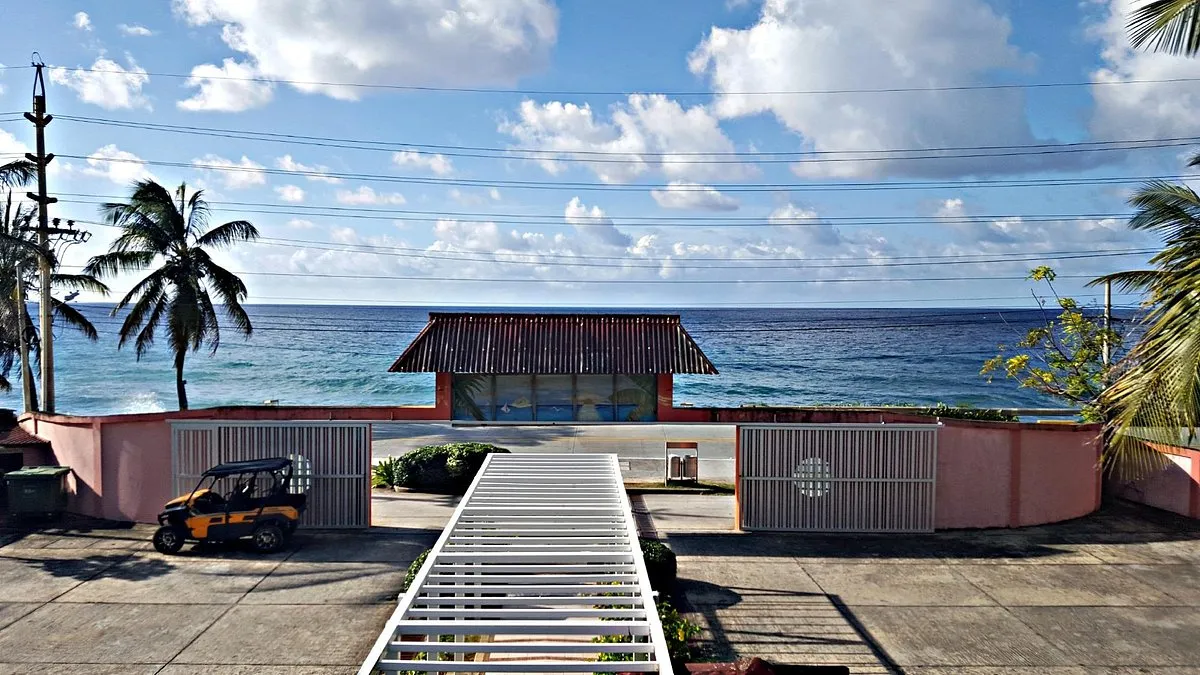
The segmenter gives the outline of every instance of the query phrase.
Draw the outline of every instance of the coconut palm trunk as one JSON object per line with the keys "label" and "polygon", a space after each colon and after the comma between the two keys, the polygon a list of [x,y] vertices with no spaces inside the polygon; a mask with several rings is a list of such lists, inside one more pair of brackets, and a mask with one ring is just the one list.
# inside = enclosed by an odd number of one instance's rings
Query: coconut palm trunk
{"label": "coconut palm trunk", "polygon": [[176,350],[174,358],[174,367],[176,375],[176,385],[179,408],[179,410],[183,411],[188,409],[188,402],[186,388],[186,381],[184,378],[184,369],[186,354],[186,350]]}

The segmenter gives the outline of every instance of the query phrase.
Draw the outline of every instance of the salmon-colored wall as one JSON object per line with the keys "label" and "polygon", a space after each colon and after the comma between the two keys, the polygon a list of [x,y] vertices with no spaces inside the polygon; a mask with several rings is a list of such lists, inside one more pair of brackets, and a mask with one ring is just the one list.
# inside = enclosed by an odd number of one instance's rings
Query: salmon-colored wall
{"label": "salmon-colored wall", "polygon": [[108,423],[101,427],[101,442],[103,450],[103,477],[106,496],[103,517],[121,521],[154,522],[163,504],[172,497],[171,434],[170,424],[164,420],[124,423]]}
{"label": "salmon-colored wall", "polygon": [[1150,476],[1137,481],[1113,481],[1109,486],[1115,493],[1123,498],[1193,518],[1200,518],[1200,451],[1188,448],[1150,443],[1152,447],[1163,455],[1164,463],[1160,470]]}
{"label": "salmon-colored wall", "polygon": [[51,443],[51,457],[49,463],[72,467],[72,473],[67,477],[68,501],[68,510],[82,514],[100,516],[103,511],[103,494],[99,434],[99,424],[91,418],[71,418],[60,423],[44,423],[35,418],[26,416],[21,419],[21,427]]}
{"label": "salmon-colored wall", "polygon": [[[1072,518],[1087,514],[1099,506],[1098,456],[1099,430],[1095,425],[1023,424],[944,419],[939,438],[935,524],[938,529],[1026,526]],[[51,442],[55,462],[71,467],[71,511],[119,520],[152,522],[171,492],[170,419],[275,420],[436,420],[444,405],[434,408],[322,408],[238,407],[90,418],[34,415],[22,417],[21,426]],[[931,418],[876,411],[825,409],[791,410],[747,408],[741,409],[673,409],[685,415],[706,415],[726,423],[769,421],[828,423],[932,422]],[[438,388],[449,386],[448,378],[438,378]],[[449,404],[448,391],[438,399]]]}
{"label": "salmon-colored wall", "polygon": [[938,444],[937,478],[935,490],[935,527],[939,529],[1005,527],[1010,525],[1011,465],[1010,447],[1011,431],[1003,428],[993,429],[946,424],[939,433]]}

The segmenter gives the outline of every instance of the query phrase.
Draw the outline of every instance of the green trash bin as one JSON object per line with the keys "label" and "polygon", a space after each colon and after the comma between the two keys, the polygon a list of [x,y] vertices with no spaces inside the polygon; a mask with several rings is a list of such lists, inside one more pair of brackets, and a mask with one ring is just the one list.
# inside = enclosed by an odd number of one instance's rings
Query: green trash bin
{"label": "green trash bin", "polygon": [[67,502],[66,477],[71,471],[69,467],[55,466],[41,466],[37,467],[27,467],[4,474],[7,490],[9,513],[15,516],[48,516],[57,517],[65,510]]}

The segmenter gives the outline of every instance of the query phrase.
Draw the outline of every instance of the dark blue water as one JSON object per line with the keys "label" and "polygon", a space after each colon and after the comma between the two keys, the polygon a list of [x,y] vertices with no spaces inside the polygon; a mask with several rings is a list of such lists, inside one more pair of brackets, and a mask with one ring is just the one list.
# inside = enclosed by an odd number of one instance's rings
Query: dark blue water
{"label": "dark blue water", "polygon": [[[997,343],[1012,343],[1043,318],[1037,310],[924,309],[722,309],[681,311],[686,328],[719,369],[719,376],[681,376],[676,379],[675,400],[701,406],[734,406],[756,403],[779,405],[838,403],[945,403],[981,406],[1059,407],[1063,404],[1000,379],[990,384],[978,374],[983,360],[995,354]],[[284,405],[397,405],[433,403],[433,375],[387,373],[387,369],[424,324],[428,310],[392,307],[260,305],[249,308],[256,329],[248,340],[227,329],[216,354],[205,351],[189,356],[186,375],[191,406],[258,404],[274,398]],[[137,362],[131,346],[117,351],[118,320],[108,316],[108,306],[80,305],[81,311],[94,321],[102,337],[94,344],[62,326],[56,330],[58,411],[79,414],[126,413],[172,409],[176,405],[173,373],[163,333],[149,355]],[[20,409],[19,386],[0,398],[0,406]]]}

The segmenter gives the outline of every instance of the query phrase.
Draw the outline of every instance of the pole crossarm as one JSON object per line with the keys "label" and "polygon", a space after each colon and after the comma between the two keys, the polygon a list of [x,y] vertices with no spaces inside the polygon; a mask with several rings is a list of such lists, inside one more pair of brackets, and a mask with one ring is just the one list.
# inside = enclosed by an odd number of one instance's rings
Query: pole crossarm
{"label": "pole crossarm", "polygon": [[641,672],[672,674],[670,659],[616,455],[551,455],[491,454],[485,462],[359,670],[359,675],[399,672],[594,673]]}

